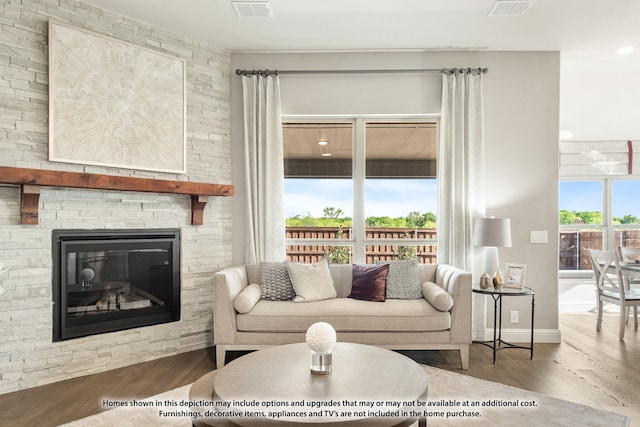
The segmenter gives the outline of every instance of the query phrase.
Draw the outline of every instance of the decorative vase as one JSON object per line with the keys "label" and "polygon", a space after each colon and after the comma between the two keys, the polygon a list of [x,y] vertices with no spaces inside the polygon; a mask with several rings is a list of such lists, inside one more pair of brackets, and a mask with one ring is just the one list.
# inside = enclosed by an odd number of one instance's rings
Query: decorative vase
{"label": "decorative vase", "polygon": [[336,333],[334,328],[329,324],[325,322],[317,322],[309,327],[306,334],[306,342],[311,350],[311,360],[310,369],[312,374],[321,375],[329,375],[332,371],[332,350],[336,342]]}
{"label": "decorative vase", "polygon": [[497,270],[493,279],[493,284],[495,289],[499,290],[503,288],[504,282],[501,275],[499,269],[498,272]]}
{"label": "decorative vase", "polygon": [[490,278],[489,274],[485,273],[481,276],[479,286],[482,289],[487,289],[489,286],[490,282]]}

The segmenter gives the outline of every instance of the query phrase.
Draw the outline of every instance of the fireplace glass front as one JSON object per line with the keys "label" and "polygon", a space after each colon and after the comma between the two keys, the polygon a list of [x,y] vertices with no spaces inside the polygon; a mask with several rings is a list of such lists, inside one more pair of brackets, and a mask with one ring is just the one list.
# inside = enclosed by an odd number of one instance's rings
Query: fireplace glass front
{"label": "fireplace glass front", "polygon": [[180,320],[180,231],[176,229],[149,230],[53,230],[53,289],[54,323],[53,340],[56,341]]}

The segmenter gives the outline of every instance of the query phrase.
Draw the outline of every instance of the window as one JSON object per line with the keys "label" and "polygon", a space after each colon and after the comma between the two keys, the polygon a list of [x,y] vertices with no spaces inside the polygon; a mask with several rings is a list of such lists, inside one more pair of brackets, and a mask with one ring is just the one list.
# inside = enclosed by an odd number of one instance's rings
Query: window
{"label": "window", "polygon": [[614,232],[614,247],[622,246],[627,247],[640,247],[640,180],[615,180],[611,182],[611,192],[612,216]]}
{"label": "window", "polygon": [[559,202],[560,212],[560,235],[559,262],[560,270],[591,270],[587,249],[614,249],[620,246],[640,247],[640,158],[633,156],[634,150],[640,150],[640,143],[628,141],[590,141],[588,142],[561,142]]}
{"label": "window", "polygon": [[559,270],[591,270],[588,253],[588,248],[602,249],[605,226],[603,219],[604,182],[600,181],[560,181],[559,196],[560,217],[559,262]]}
{"label": "window", "polygon": [[415,240],[427,241],[435,240],[437,188],[436,171],[436,134],[437,128],[435,123],[390,123],[366,123],[366,162],[364,188],[364,207],[366,239],[370,241],[366,246],[367,262],[417,257],[422,263],[436,263],[435,245],[415,245]]}
{"label": "window", "polygon": [[[336,263],[349,263],[352,255],[353,195],[353,147],[354,123],[332,122],[330,123],[283,123],[283,129],[285,178],[284,182],[287,253],[287,259],[309,263],[317,261],[326,254]],[[336,245],[336,239],[345,240],[345,244]]]}
{"label": "window", "polygon": [[286,121],[283,126],[285,177],[285,207],[288,259],[312,263],[326,254],[333,263],[371,263],[375,261],[417,257],[423,263],[435,262],[435,238],[437,193],[436,160],[437,121],[372,120],[359,117],[351,120],[301,122],[297,121]]}

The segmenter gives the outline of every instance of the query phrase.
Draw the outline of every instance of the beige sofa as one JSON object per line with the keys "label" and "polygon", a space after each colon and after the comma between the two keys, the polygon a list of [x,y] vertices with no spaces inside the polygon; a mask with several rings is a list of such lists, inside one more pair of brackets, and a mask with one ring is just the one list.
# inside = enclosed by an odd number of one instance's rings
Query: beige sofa
{"label": "beige sofa", "polygon": [[214,340],[218,367],[224,366],[226,351],[255,350],[271,346],[305,341],[306,329],[315,322],[328,322],[336,329],[338,341],[366,344],[397,350],[459,350],[463,369],[469,369],[469,345],[471,341],[471,274],[449,265],[419,264],[418,271],[420,283],[432,282],[438,285],[423,283],[423,292],[430,293],[425,286],[430,285],[436,293],[445,290],[448,295],[442,295],[454,303],[449,311],[439,311],[426,298],[406,299],[388,299],[384,302],[374,302],[349,298],[352,282],[352,266],[336,264],[329,267],[337,297],[314,302],[272,301],[259,299],[260,288],[256,285],[246,291],[253,290],[259,294],[243,314],[234,308],[234,301],[251,284],[260,284],[260,265],[245,265],[229,267],[214,274]]}

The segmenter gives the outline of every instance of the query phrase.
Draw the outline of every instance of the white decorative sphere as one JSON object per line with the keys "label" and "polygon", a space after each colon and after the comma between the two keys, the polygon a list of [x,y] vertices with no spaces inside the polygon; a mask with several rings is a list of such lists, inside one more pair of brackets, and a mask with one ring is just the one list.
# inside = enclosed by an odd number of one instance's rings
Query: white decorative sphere
{"label": "white decorative sphere", "polygon": [[93,269],[89,268],[83,268],[85,269],[81,270],[80,276],[81,280],[92,281],[95,277],[95,273]]}
{"label": "white decorative sphere", "polygon": [[329,323],[323,322],[317,322],[309,327],[306,334],[306,342],[311,349],[312,350],[319,353],[327,353],[333,348],[336,342],[336,331]]}

